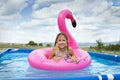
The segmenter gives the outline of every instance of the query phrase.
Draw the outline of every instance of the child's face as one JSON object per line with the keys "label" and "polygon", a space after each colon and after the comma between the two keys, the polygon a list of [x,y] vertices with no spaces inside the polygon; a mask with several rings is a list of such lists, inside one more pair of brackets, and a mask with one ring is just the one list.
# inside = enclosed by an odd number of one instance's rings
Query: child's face
{"label": "child's face", "polygon": [[57,46],[60,48],[65,48],[67,45],[67,41],[64,35],[60,35],[57,40]]}

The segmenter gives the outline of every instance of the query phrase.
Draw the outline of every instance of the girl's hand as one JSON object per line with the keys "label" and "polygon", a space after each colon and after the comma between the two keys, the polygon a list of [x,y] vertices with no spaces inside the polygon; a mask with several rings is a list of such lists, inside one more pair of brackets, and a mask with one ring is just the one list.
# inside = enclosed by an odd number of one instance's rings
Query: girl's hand
{"label": "girl's hand", "polygon": [[61,61],[60,60],[60,58],[56,57],[52,58],[57,62]]}
{"label": "girl's hand", "polygon": [[75,56],[71,56],[70,58],[73,62],[77,63],[77,60]]}

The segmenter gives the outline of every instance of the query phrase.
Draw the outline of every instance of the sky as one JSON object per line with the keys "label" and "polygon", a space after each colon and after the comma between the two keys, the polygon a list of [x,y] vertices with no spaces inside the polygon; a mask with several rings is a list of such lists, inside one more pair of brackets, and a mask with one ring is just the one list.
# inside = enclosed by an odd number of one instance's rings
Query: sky
{"label": "sky", "polygon": [[96,42],[96,40],[102,40],[102,42],[106,42],[119,41],[120,39],[120,0],[0,0],[0,43],[27,43],[32,40],[33,41],[37,43],[48,42],[54,42],[56,37],[56,36],[59,32],[57,21],[57,19],[59,12],[65,9],[67,9],[71,11],[77,23],[77,24],[76,28],[73,28],[69,19],[65,20],[66,21],[66,25],[69,31],[76,41],[79,42],[85,43],[86,42]]}

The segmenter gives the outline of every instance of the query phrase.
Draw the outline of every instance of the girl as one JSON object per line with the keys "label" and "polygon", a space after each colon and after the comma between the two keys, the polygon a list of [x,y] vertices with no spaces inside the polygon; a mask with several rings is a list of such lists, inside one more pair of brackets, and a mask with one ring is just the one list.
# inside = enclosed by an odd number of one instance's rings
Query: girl
{"label": "girl", "polygon": [[68,59],[68,58],[72,60],[72,62],[76,62],[76,57],[72,49],[72,47],[71,49],[68,45],[68,38],[66,34],[62,32],[58,34],[55,41],[54,47],[51,52],[49,58],[49,59],[53,59],[58,62],[61,58]]}

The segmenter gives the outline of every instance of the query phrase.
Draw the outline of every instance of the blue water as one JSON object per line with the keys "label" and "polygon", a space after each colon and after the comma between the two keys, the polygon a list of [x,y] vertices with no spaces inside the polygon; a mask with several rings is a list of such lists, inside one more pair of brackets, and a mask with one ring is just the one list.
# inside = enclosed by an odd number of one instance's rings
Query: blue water
{"label": "blue water", "polygon": [[78,77],[84,75],[89,75],[106,74],[120,74],[120,63],[107,60],[102,59],[100,58],[92,57],[92,64],[88,67],[82,70],[68,71],[61,71],[63,72],[57,71],[53,71],[41,70],[35,69],[29,66],[28,61],[27,63],[27,59],[28,53],[13,53],[9,54],[6,54],[0,58],[0,80],[18,78],[56,78],[61,77],[59,78],[66,77]]}

